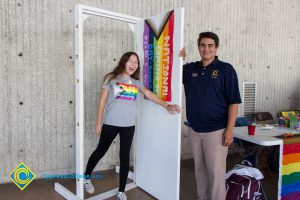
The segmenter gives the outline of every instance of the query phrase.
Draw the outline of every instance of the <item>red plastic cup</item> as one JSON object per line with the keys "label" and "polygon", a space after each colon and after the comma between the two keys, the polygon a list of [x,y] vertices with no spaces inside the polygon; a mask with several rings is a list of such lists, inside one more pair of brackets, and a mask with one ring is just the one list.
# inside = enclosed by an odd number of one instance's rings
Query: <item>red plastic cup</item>
{"label": "red plastic cup", "polygon": [[255,134],[255,130],[256,126],[252,125],[248,125],[248,135],[254,135]]}

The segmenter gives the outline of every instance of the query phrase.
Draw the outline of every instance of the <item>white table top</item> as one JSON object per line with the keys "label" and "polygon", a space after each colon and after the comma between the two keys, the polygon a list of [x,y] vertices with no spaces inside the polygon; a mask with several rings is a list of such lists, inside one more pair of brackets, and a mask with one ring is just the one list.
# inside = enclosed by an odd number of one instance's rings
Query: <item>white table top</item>
{"label": "white table top", "polygon": [[300,134],[300,131],[290,129],[281,127],[276,127],[267,130],[256,126],[255,135],[252,136],[248,135],[248,128],[249,127],[245,126],[243,127],[235,127],[234,130],[234,137],[240,139],[260,145],[265,146],[281,145],[283,141],[280,139],[273,137],[275,136],[279,136],[283,134],[288,132],[289,133]]}

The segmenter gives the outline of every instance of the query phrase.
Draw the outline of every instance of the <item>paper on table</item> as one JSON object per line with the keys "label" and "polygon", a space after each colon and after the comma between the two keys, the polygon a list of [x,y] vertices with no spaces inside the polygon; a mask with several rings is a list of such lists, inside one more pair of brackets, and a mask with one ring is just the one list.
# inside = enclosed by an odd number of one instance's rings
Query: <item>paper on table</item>
{"label": "paper on table", "polygon": [[266,124],[261,124],[256,126],[258,127],[258,128],[262,130],[269,130],[273,128],[275,126]]}

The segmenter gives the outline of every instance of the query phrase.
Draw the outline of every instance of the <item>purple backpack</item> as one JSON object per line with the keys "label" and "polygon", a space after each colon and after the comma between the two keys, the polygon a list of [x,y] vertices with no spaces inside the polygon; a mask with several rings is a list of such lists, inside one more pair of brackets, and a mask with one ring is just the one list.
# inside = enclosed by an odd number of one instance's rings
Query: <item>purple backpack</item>
{"label": "purple backpack", "polygon": [[261,199],[260,186],[260,181],[252,177],[244,175],[232,174],[226,181],[226,200],[259,200]]}

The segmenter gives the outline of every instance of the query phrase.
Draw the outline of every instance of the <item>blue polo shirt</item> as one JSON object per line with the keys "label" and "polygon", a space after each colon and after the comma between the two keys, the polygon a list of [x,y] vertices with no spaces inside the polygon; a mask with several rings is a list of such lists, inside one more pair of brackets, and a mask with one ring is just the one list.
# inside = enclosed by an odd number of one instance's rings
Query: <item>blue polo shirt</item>
{"label": "blue polo shirt", "polygon": [[241,103],[240,93],[239,91],[237,74],[233,67],[228,63],[222,62],[216,57],[214,61],[206,67],[203,67],[201,62],[198,61],[184,65],[183,70],[183,81],[186,98],[186,116],[194,131],[203,133],[210,132],[226,128],[228,119],[228,109],[230,104],[237,104]]}

